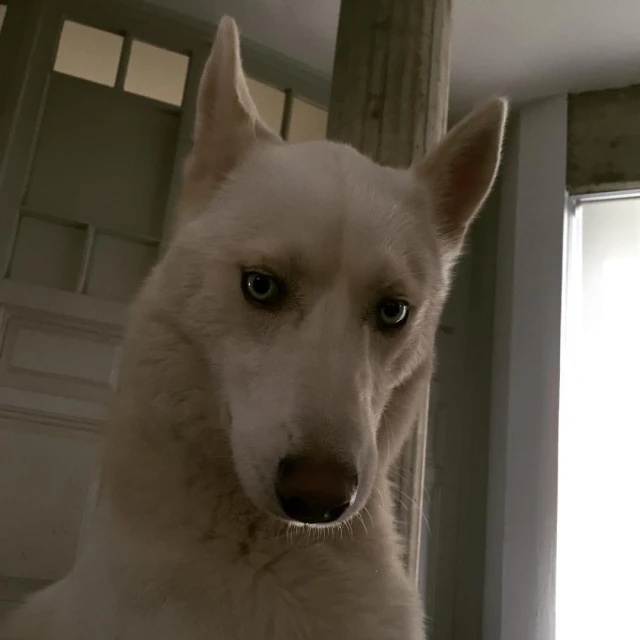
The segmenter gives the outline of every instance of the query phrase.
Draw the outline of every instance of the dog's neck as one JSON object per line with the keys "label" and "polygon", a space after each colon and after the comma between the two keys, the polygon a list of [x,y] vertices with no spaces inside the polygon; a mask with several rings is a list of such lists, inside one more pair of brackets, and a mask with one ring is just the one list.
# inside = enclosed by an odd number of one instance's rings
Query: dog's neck
{"label": "dog's neck", "polygon": [[[230,445],[224,423],[228,418],[224,404],[216,396],[216,387],[210,368],[195,345],[161,313],[145,312],[144,317],[134,317],[125,346],[126,357],[107,446],[103,482],[105,499],[110,502],[110,509],[129,527],[155,539],[162,538],[187,544],[229,541],[242,545],[259,540],[268,545],[307,543],[314,538],[306,528],[286,526],[274,517],[257,509],[244,493],[234,470]],[[389,527],[390,517],[384,516],[390,509],[388,484],[384,473],[375,488],[364,516],[350,523],[349,538],[365,535],[379,520]]]}

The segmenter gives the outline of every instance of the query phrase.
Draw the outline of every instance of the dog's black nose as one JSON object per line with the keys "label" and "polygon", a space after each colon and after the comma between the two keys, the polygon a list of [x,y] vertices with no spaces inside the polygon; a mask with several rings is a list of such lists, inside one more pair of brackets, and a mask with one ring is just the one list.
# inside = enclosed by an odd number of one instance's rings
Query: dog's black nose
{"label": "dog's black nose", "polygon": [[352,503],[357,490],[357,475],[354,469],[330,458],[307,456],[285,458],[280,462],[276,483],[276,493],[284,513],[293,520],[303,523],[316,524],[337,521]]}

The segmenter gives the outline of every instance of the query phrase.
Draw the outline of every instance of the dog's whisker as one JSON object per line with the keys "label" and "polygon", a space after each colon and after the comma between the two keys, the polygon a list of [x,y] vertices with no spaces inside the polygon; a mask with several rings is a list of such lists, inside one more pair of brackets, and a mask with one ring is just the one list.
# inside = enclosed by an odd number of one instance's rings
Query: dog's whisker
{"label": "dog's whisker", "polygon": [[361,522],[363,527],[365,531],[365,534],[368,538],[369,533],[362,513],[357,513],[358,517]]}

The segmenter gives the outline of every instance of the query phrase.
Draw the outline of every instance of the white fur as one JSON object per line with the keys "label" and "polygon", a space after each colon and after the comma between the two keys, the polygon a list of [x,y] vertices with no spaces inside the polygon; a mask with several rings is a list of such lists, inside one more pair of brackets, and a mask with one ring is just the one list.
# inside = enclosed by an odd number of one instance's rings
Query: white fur
{"label": "white fur", "polygon": [[[99,510],[85,549],[68,577],[32,598],[0,635],[5,640],[324,640],[417,640],[424,635],[422,605],[401,561],[402,550],[394,531],[388,471],[414,423],[421,389],[428,383],[433,364],[434,336],[453,264],[468,224],[491,187],[497,167],[506,109],[505,101],[493,100],[457,127],[429,158],[408,171],[380,167],[347,146],[326,142],[286,145],[260,121],[247,90],[240,63],[237,32],[232,21],[223,20],[202,82],[193,152],[188,163],[176,239],[143,288],[133,308],[126,338],[126,359],[109,435]],[[284,520],[274,493],[275,472],[282,457],[310,449],[338,455],[357,466],[360,481],[355,501],[339,522],[326,526],[296,525]],[[275,313],[249,305],[239,287],[243,268],[268,267],[289,283],[290,296]],[[401,297],[412,304],[405,328],[384,336],[375,325],[375,305],[385,294]]]}

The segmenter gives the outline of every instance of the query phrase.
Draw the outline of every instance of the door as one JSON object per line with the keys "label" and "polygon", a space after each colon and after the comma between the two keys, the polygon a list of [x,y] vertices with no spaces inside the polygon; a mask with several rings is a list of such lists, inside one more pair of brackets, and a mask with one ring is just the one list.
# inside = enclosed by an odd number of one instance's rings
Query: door
{"label": "door", "polygon": [[10,0],[0,14],[4,18],[0,40],[0,148],[2,152],[0,183],[0,500],[0,615],[35,589],[62,577],[72,564],[95,498],[105,418],[117,379],[126,306],[158,256],[169,227],[169,212],[177,194],[180,163],[188,142],[195,88],[208,44],[187,31],[111,3]]}

